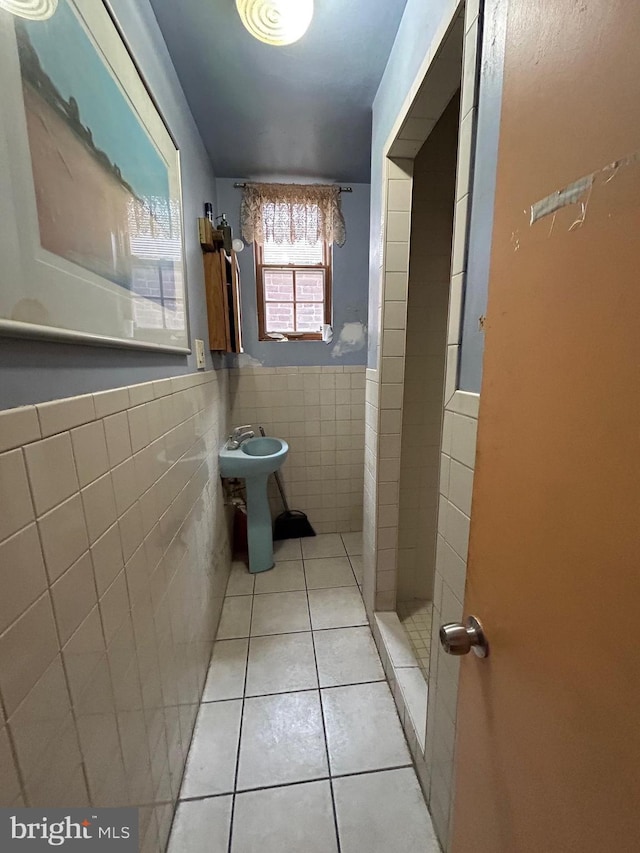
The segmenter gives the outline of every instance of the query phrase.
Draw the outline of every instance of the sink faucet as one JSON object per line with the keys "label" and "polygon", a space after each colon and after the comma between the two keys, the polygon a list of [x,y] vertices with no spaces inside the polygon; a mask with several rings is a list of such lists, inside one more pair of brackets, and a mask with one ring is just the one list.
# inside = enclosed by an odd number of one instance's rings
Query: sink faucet
{"label": "sink faucet", "polygon": [[243,442],[251,438],[255,437],[255,433],[251,425],[245,425],[234,428],[232,435],[229,438],[228,445],[229,449],[235,450],[239,448]]}

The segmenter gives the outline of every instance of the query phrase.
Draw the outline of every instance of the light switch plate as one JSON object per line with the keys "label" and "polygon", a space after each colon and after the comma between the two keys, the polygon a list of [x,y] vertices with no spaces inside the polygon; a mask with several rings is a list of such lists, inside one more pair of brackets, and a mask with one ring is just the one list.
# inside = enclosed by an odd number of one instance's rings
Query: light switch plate
{"label": "light switch plate", "polygon": [[200,339],[195,339],[195,343],[196,361],[197,369],[205,369],[206,365],[205,358],[205,352],[204,341]]}

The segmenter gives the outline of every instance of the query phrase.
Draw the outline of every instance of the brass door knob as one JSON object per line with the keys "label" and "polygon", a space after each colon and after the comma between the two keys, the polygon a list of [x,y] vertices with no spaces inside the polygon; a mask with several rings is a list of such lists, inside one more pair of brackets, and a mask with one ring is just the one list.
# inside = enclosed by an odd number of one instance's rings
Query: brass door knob
{"label": "brass door knob", "polygon": [[472,650],[479,657],[487,657],[489,653],[489,646],[481,624],[475,616],[468,616],[464,623],[448,623],[441,626],[439,633],[440,641],[444,651],[449,654],[458,656],[467,654]]}

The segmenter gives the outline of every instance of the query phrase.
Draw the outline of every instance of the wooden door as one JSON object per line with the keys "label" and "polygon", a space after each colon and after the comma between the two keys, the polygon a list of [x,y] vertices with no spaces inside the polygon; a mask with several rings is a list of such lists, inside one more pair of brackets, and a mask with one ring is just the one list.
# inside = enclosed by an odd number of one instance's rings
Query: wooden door
{"label": "wooden door", "polygon": [[452,850],[457,853],[636,853],[640,847],[640,221],[640,4],[630,0],[510,0],[491,273],[465,609],[481,618],[491,645],[491,656],[483,661],[470,654],[462,663],[458,710]]}

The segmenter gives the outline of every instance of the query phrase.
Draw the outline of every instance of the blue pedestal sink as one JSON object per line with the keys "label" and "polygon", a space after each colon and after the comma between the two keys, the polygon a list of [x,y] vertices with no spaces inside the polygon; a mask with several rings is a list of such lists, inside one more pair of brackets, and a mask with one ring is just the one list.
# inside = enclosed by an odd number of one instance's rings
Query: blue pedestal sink
{"label": "blue pedestal sink", "polygon": [[273,550],[272,523],[267,493],[267,484],[269,475],[281,467],[288,455],[288,443],[282,439],[271,437],[257,437],[246,440],[236,449],[229,448],[228,443],[219,451],[220,472],[222,477],[246,479],[249,568],[251,574],[266,571],[274,567]]}

